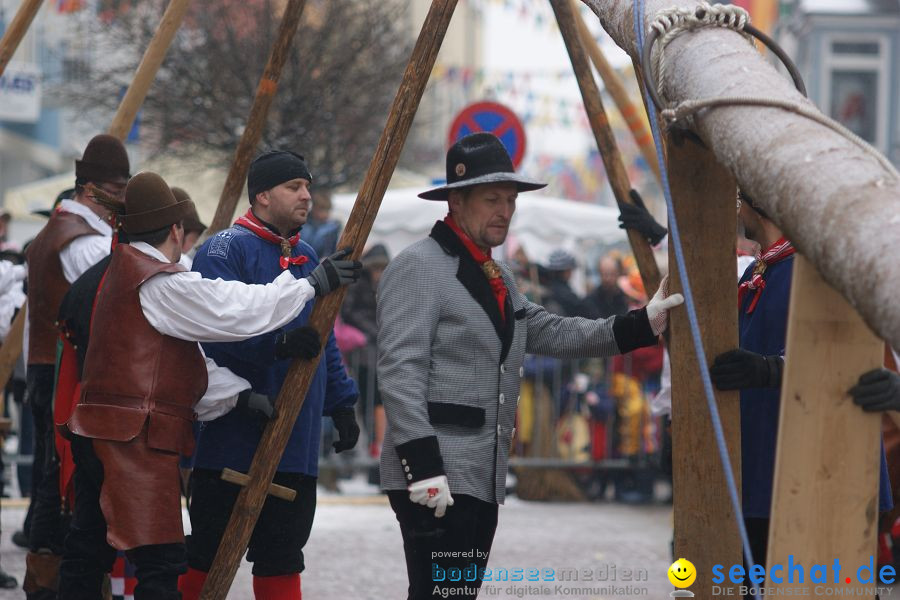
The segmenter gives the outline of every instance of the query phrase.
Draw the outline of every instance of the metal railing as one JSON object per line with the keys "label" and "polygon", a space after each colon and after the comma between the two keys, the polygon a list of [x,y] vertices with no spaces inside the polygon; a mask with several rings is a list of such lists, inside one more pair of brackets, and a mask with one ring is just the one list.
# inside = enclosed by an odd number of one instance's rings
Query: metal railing
{"label": "metal railing", "polygon": [[[529,355],[525,360],[516,433],[512,444],[509,463],[510,469],[531,468],[561,469],[575,473],[652,473],[654,477],[665,477],[665,467],[661,467],[661,452],[665,444],[664,418],[650,416],[649,400],[658,389],[658,376],[648,381],[639,381],[630,375],[630,360],[627,355],[623,361],[624,368],[614,369],[612,359],[561,360]],[[354,452],[335,456],[331,449],[330,423],[325,422],[320,464],[346,470],[367,470],[376,466],[379,459],[372,444],[376,410],[376,350],[371,347],[364,347],[345,354],[345,362],[351,376],[357,379],[361,393],[356,409],[361,429],[360,441]]]}

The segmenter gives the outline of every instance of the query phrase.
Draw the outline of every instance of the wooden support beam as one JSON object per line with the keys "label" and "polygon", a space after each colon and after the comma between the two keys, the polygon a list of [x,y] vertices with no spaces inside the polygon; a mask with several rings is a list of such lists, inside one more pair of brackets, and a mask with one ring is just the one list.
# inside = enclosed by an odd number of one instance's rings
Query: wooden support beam
{"label": "wooden support beam", "polygon": [[[571,0],[549,0],[553,9],[573,67],[589,120],[612,190],[617,201],[628,204],[634,204],[629,195],[631,186],[623,161],[605,110],[600,92],[593,75],[583,44],[579,38],[577,23],[582,22]],[[646,290],[650,296],[659,288],[660,274],[651,246],[639,233],[633,230],[628,230],[627,235]]]}
{"label": "wooden support beam", "polygon": [[24,0],[20,6],[15,16],[0,41],[0,75],[2,75],[15,52],[31,24],[42,4],[42,0]]}
{"label": "wooden support beam", "polygon": [[[579,36],[604,84],[606,90],[612,98],[629,129],[644,159],[652,171],[657,181],[661,183],[661,176],[654,142],[649,128],[644,119],[645,112],[640,110],[632,101],[622,79],[606,59],[599,45],[593,36],[584,20],[578,12],[579,3],[575,0],[570,0],[575,17]],[[634,72],[639,78],[639,70]]]}
{"label": "wooden support beam", "polygon": [[[433,0],[407,66],[376,150],[338,245],[353,248],[352,257],[360,256],[395,168],[458,0]],[[296,360],[291,366],[276,403],[277,417],[267,425],[256,451],[248,473],[251,481],[240,492],[201,596],[201,600],[223,600],[228,592],[253,530],[268,489],[301,409],[318,361]],[[346,291],[342,289],[317,300],[309,322],[324,339],[330,332]]]}
{"label": "wooden support beam", "polygon": [[24,303],[23,306],[18,312],[12,323],[9,331],[0,348],[0,388],[5,388],[13,372],[16,363],[22,351],[23,345],[25,318],[26,313]]}
{"label": "wooden support beam", "polygon": [[[805,565],[805,580],[782,583],[765,582],[772,587],[806,588],[811,597],[818,597],[808,572],[815,564],[829,567],[828,587],[873,590],[874,584],[859,584],[857,570],[875,556],[879,509],[878,493],[880,465],[880,413],[864,413],[846,394],[863,372],[882,366],[884,345],[838,292],[825,283],[813,265],[798,253],[794,259],[777,448],[767,565],[787,564],[788,555],[793,555],[793,563]],[[836,558],[842,566],[838,581],[834,583],[830,573]]]}
{"label": "wooden support beam", "polygon": [[289,55],[293,40],[296,34],[305,5],[305,0],[288,0],[276,38],[257,88],[246,126],[236,149],[234,158],[221,194],[215,215],[203,237],[207,237],[230,226],[236,206],[243,190],[249,167],[264,130],[269,109],[276,94],[283,67]]}
{"label": "wooden support beam", "polygon": [[156,31],[148,46],[113,120],[108,132],[122,140],[126,138],[133,124],[135,118],[164,59],[174,37],[181,24],[190,0],[171,0],[165,11]]}
{"label": "wooden support beam", "polygon": [[[671,312],[669,349],[672,371],[673,479],[675,555],[691,561],[697,567],[697,582],[710,582],[713,564],[741,564],[742,554],[740,537],[717,447],[700,374],[701,366],[697,360],[685,310]],[[711,153],[693,142],[685,140],[678,146],[670,138],[667,142],[668,169],[675,213],[684,245],[685,261],[701,328],[701,337],[709,362],[720,353],[738,347],[737,314],[737,294],[735,182],[730,173],[719,164]],[[738,392],[716,392],[716,400],[731,459],[731,467],[740,490],[740,409]],[[670,241],[670,292],[683,292]],[[691,589],[699,600],[713,600],[711,587],[694,585]]]}

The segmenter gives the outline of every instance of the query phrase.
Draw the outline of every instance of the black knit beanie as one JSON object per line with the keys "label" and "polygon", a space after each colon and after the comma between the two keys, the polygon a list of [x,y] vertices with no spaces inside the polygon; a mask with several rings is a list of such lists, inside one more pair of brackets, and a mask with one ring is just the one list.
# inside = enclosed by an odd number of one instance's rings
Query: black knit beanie
{"label": "black knit beanie", "polygon": [[273,188],[287,181],[299,178],[312,182],[312,177],[302,155],[289,151],[269,151],[257,157],[250,166],[248,177],[248,194],[250,202],[253,202],[257,194]]}

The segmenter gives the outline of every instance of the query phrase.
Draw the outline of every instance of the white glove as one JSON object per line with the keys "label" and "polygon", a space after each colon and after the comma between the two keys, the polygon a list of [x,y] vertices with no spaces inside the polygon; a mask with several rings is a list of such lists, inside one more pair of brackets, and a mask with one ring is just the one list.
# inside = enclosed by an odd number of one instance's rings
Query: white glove
{"label": "white glove", "polygon": [[659,288],[646,306],[647,314],[651,329],[654,335],[659,335],[666,330],[668,319],[668,311],[672,308],[681,305],[684,301],[683,295],[678,293],[668,296],[668,275],[661,280]]}
{"label": "white glove", "polygon": [[450,493],[448,478],[444,474],[412,483],[408,487],[411,502],[427,506],[430,508],[435,508],[435,517],[440,518],[445,515],[447,507],[453,505],[454,501]]}

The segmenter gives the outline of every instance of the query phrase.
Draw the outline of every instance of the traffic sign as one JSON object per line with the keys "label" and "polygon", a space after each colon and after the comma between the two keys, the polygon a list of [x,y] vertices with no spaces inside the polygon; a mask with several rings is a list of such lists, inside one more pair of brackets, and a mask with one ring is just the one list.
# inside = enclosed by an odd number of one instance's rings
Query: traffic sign
{"label": "traffic sign", "polygon": [[514,168],[518,168],[525,154],[526,140],[524,128],[520,120],[515,113],[506,106],[493,102],[480,102],[470,105],[465,108],[456,116],[451,125],[448,138],[448,148],[461,138],[472,133],[483,131],[493,133],[501,140],[509,153],[513,163]]}

